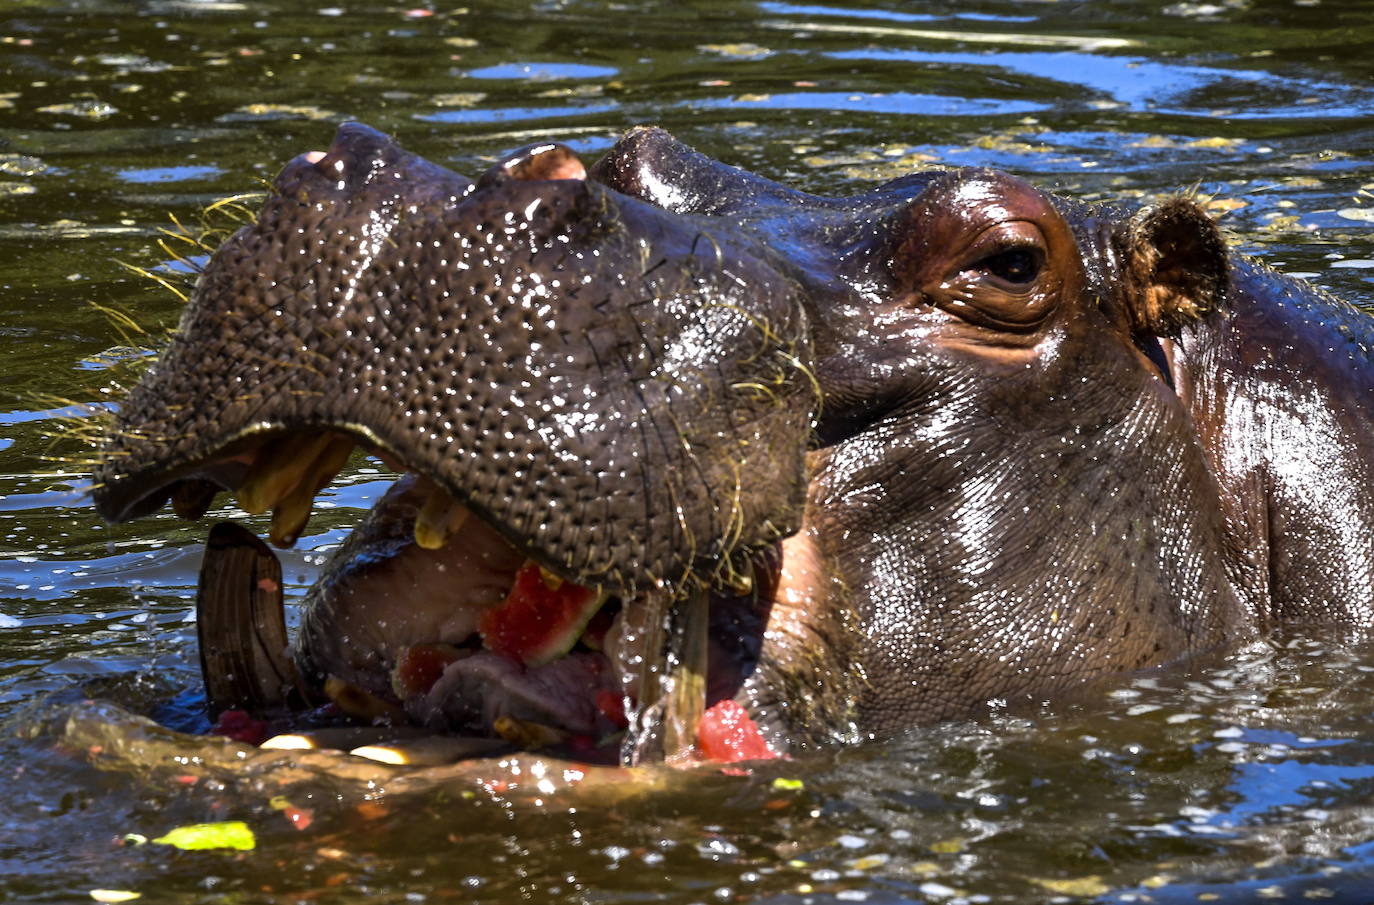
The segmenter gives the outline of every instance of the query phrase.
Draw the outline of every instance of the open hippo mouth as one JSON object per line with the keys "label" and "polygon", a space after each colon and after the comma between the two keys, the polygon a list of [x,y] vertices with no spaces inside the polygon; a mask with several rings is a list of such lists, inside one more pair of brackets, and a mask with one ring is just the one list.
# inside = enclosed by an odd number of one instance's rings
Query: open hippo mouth
{"label": "open hippo mouth", "polygon": [[475,183],[411,154],[372,129],[349,123],[328,151],[298,156],[279,176],[261,214],[213,254],[171,343],[121,408],[96,471],[95,503],[115,522],[148,513],[171,501],[180,516],[200,517],[221,489],[234,490],[249,513],[272,512],[270,538],[289,547],[305,528],[315,495],[337,474],[357,444],[406,473],[344,546],[311,593],[295,653],[307,683],[391,719],[517,738],[512,726],[543,726],[558,734],[603,740],[625,726],[624,706],[646,712],[655,702],[641,684],[644,664],[657,663],[687,599],[706,600],[691,658],[710,661],[704,679],[708,701],[735,696],[757,655],[768,595],[747,591],[769,580],[769,550],[799,527],[806,486],[804,455],[816,404],[805,318],[794,284],[749,237],[720,222],[676,215],[598,184],[568,149],[552,144],[515,153]]}

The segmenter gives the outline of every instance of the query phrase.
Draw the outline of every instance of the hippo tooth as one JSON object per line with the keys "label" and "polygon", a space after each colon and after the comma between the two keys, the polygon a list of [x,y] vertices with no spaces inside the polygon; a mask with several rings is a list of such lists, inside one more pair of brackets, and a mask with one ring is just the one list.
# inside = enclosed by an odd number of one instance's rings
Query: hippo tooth
{"label": "hippo tooth", "polygon": [[567,731],[537,723],[520,719],[507,715],[499,715],[492,721],[492,729],[499,737],[518,748],[527,749],[537,749],[550,747],[565,742],[570,735]]}
{"label": "hippo tooth", "polygon": [[302,493],[302,485],[298,485],[296,489],[274,509],[269,530],[269,539],[273,545],[283,549],[292,547],[308,522],[314,495]]}
{"label": "hippo tooth", "polygon": [[403,719],[403,713],[395,703],[387,701],[351,682],[329,675],[325,680],[323,688],[324,693],[343,713],[359,719],[372,720],[381,718],[399,721]]}
{"label": "hippo tooth", "polygon": [[417,544],[426,549],[436,550],[442,548],[451,536],[459,530],[468,517],[469,511],[464,505],[457,501],[444,489],[436,486],[432,490],[419,511],[414,526],[414,536]]}
{"label": "hippo tooth", "polygon": [[325,432],[307,438],[294,435],[278,439],[265,446],[249,477],[236,493],[240,508],[252,515],[262,514],[275,506],[300,482],[303,475],[332,440],[333,434]]}
{"label": "hippo tooth", "polygon": [[346,462],[355,444],[350,438],[334,435],[304,471],[297,482],[277,504],[274,510],[269,531],[269,538],[274,545],[284,548],[292,547],[308,521],[316,493],[330,482]]}
{"label": "hippo tooth", "polygon": [[207,510],[220,490],[219,486],[208,481],[199,480],[181,481],[172,493],[172,505],[177,517],[189,520],[199,519]]}

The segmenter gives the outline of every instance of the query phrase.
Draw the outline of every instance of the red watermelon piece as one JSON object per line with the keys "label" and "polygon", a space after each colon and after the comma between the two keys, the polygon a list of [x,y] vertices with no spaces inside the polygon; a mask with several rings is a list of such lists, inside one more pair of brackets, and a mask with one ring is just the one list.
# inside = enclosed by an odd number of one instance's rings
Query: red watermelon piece
{"label": "red watermelon piece", "polygon": [[697,747],[702,757],[707,760],[723,763],[736,763],[741,761],[774,759],[779,756],[767,743],[755,722],[743,707],[732,700],[724,699],[706,710],[698,728]]}
{"label": "red watermelon piece", "polygon": [[569,651],[578,640],[587,624],[605,602],[605,595],[597,591],[550,575],[530,559],[517,571],[513,587],[503,602],[485,611],[479,619],[478,630],[486,649],[512,657],[527,666],[539,666],[551,662]]}
{"label": "red watermelon piece", "polygon": [[432,643],[411,646],[401,651],[398,655],[390,676],[392,691],[403,701],[411,697],[425,694],[435,685],[450,664],[461,658],[462,654],[455,646],[442,643]]}

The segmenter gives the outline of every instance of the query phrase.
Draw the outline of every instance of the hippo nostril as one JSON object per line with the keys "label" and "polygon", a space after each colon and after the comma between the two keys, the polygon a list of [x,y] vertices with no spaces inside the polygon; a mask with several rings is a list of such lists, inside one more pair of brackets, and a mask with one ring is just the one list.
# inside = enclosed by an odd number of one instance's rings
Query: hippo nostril
{"label": "hippo nostril", "polygon": [[494,187],[510,181],[585,180],[586,169],[575,153],[565,145],[554,143],[541,143],[518,150],[488,170],[478,182],[479,187],[486,188]]}

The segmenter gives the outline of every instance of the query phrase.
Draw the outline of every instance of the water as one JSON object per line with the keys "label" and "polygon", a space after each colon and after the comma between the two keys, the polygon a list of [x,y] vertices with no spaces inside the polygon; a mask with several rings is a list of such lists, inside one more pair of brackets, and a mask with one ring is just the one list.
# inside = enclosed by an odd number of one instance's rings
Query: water
{"label": "water", "polygon": [[[120,361],[175,323],[179,300],[121,263],[178,277],[158,232],[222,196],[256,190],[294,153],[327,145],[335,122],[355,117],[397,135],[409,148],[471,175],[520,144],[557,136],[591,159],[631,124],[658,122],[709,154],[817,192],[846,192],[929,161],[1002,167],[1075,197],[1144,199],[1180,190],[1198,192],[1243,248],[1359,302],[1373,299],[1374,15],[1360,2],[994,2],[832,6],[785,3],[473,3],[464,8],[216,2],[10,2],[0,23],[0,691],[0,899],[90,902],[90,889],[132,890],[155,902],[934,902],[1367,900],[1374,885],[1374,648],[1364,639],[1296,630],[1184,670],[1121,682],[1079,698],[752,770],[594,774],[569,788],[561,767],[534,759],[463,769],[403,772],[328,755],[270,755],[161,728],[200,729],[191,599],[203,527],[160,517],[110,529],[73,492],[84,480],[79,450],[49,445],[72,401],[111,399]],[[300,594],[324,553],[383,486],[376,464],[358,459],[325,495],[299,550],[283,557],[290,592]],[[180,824],[241,819],[256,835],[254,850],[193,852],[123,841],[127,833],[155,839]],[[130,315],[127,338],[95,304]]]}

